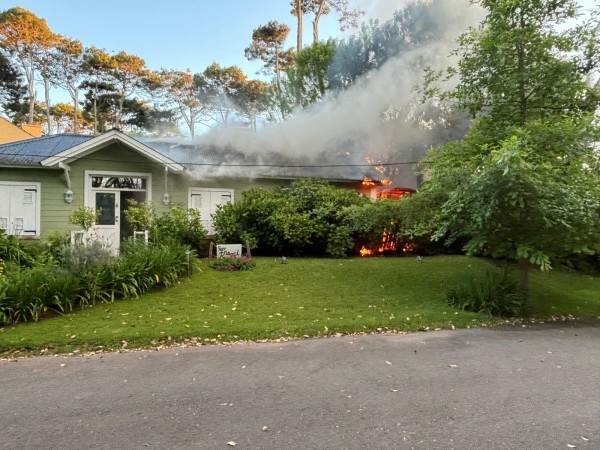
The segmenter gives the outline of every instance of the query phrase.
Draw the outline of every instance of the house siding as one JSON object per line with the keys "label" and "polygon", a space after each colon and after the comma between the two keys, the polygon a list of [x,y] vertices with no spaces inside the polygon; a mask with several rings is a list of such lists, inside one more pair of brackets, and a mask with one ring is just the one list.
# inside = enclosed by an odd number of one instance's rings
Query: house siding
{"label": "house siding", "polygon": [[[63,170],[42,168],[22,168],[0,167],[0,181],[40,182],[40,238],[45,239],[54,231],[65,232],[74,228],[68,221],[68,217],[72,210],[84,204],[85,176],[86,171],[128,172],[152,174],[151,192],[153,201],[159,214],[167,211],[169,207],[162,204],[165,182],[164,166],[150,161],[144,156],[121,144],[114,144],[70,163],[71,169],[69,173],[74,198],[71,204],[64,202],[64,194],[67,189],[67,182]],[[169,172],[167,176],[167,184],[172,204],[179,204],[188,208],[189,188],[225,189],[234,191],[234,202],[241,199],[243,191],[253,188],[262,187],[271,190],[290,182],[283,180],[260,180],[249,178],[232,178],[196,179],[186,172],[180,173]]]}

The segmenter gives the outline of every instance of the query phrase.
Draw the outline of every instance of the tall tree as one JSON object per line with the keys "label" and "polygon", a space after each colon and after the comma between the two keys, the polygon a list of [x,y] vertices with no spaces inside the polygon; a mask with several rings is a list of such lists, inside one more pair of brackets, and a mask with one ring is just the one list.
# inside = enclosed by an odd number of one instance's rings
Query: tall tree
{"label": "tall tree", "polygon": [[[426,158],[432,178],[414,200],[437,198],[439,206],[428,224],[436,239],[446,238],[449,243],[458,239],[466,241],[465,250],[470,253],[485,253],[518,261],[521,268],[523,289],[527,290],[527,273],[531,264],[548,270],[555,258],[575,253],[591,253],[600,241],[600,186],[599,155],[594,145],[600,138],[595,112],[600,103],[599,94],[585,84],[585,75],[594,65],[581,66],[578,50],[598,44],[598,35],[582,28],[562,32],[557,25],[576,16],[579,7],[575,1],[529,0],[480,0],[479,4],[489,12],[479,27],[468,31],[460,37],[457,53],[461,58],[457,68],[445,74],[428,71],[425,92],[453,102],[477,118],[465,139],[433,150]],[[435,83],[447,75],[459,77],[454,89],[442,92]]]}
{"label": "tall tree", "polygon": [[246,76],[238,66],[223,67],[217,63],[213,63],[203,71],[203,76],[206,84],[208,100],[215,113],[215,121],[227,127],[230,115],[236,108],[237,98],[241,93],[248,81]]}
{"label": "tall tree", "polygon": [[63,37],[58,44],[55,52],[54,77],[59,86],[67,90],[73,102],[72,117],[72,132],[77,134],[79,120],[81,115],[79,111],[79,87],[84,78],[84,50],[81,41]]}
{"label": "tall tree", "polygon": [[291,14],[297,17],[297,41],[296,52],[300,52],[303,48],[303,32],[304,22],[303,20],[304,16],[307,12],[306,4],[306,0],[292,0],[289,5],[292,6]]}
{"label": "tall tree", "polygon": [[17,120],[20,120],[22,114],[24,114],[23,108],[24,100],[27,90],[23,84],[21,75],[18,69],[12,63],[12,61],[0,52],[0,104],[3,110],[8,116],[13,117]]}
{"label": "tall tree", "polygon": [[45,110],[47,130],[47,134],[52,134],[53,123],[51,115],[51,100],[50,93],[51,87],[57,85],[58,81],[55,75],[54,67],[56,66],[57,62],[55,58],[57,52],[56,45],[62,37],[56,34],[52,34],[47,40],[44,45],[39,47],[34,63],[41,78],[41,81],[44,88]]}
{"label": "tall tree", "polygon": [[278,89],[280,89],[281,76],[281,72],[289,65],[293,50],[283,51],[283,45],[289,33],[289,27],[276,21],[271,21],[266,25],[261,26],[254,30],[252,36],[252,44],[245,49],[245,57],[251,61],[259,59],[263,61],[265,69],[275,74]]}
{"label": "tall tree", "polygon": [[295,63],[292,67],[286,70],[287,78],[287,82],[294,97],[294,103],[298,106],[305,107],[320,100],[324,97],[329,86],[329,81],[327,77],[328,70],[334,57],[336,49],[336,43],[332,39],[325,42],[315,42],[311,47],[307,47],[295,55],[294,59]]}
{"label": "tall tree", "polygon": [[92,120],[94,124],[94,134],[103,133],[112,128],[119,126],[118,118],[120,103],[120,95],[114,84],[106,81],[92,80],[86,80],[80,86],[84,91],[85,101],[83,106],[87,116],[92,116]]}
{"label": "tall tree", "polygon": [[54,44],[56,36],[48,27],[45,20],[38,17],[26,9],[19,7],[15,7],[0,13],[0,38],[2,46],[10,52],[16,58],[23,70],[28,86],[29,107],[28,122],[33,124],[36,99],[35,81],[36,59]]}
{"label": "tall tree", "polygon": [[359,20],[364,13],[363,11],[357,8],[352,8],[351,4],[352,0],[292,0],[290,4],[293,7],[291,13],[298,17],[298,44],[297,51],[301,50],[303,20],[302,19],[305,14],[310,13],[314,14],[313,25],[313,43],[319,41],[319,24],[322,16],[327,15],[334,11],[339,14],[340,31],[343,31],[349,28],[358,26]]}
{"label": "tall tree", "polygon": [[[109,84],[110,74],[115,65],[113,58],[103,49],[99,49],[95,47],[85,48],[83,59],[83,69],[85,77],[85,81],[79,86],[87,90],[86,97],[89,104],[88,112],[92,114],[94,123],[94,134],[99,133],[98,108],[98,103],[101,95],[106,95],[107,87]],[[114,86],[111,90],[114,90]]]}
{"label": "tall tree", "polygon": [[156,85],[159,86],[165,99],[166,105],[176,110],[178,115],[187,125],[192,139],[195,139],[196,129],[196,125],[203,122],[208,112],[209,106],[205,100],[205,89],[206,83],[204,79],[201,75],[194,75],[189,71],[163,70],[160,75],[163,80]]}
{"label": "tall tree", "polygon": [[111,74],[115,81],[115,85],[119,96],[119,100],[117,116],[117,124],[120,124],[124,114],[124,106],[125,100],[130,98],[133,94],[144,86],[145,77],[149,72],[145,66],[145,61],[141,58],[135,55],[131,55],[121,51],[112,57],[114,65]]}
{"label": "tall tree", "polygon": [[248,80],[236,94],[235,100],[239,114],[248,120],[250,128],[255,131],[257,130],[257,118],[268,108],[268,99],[266,94],[267,84],[259,80]]}

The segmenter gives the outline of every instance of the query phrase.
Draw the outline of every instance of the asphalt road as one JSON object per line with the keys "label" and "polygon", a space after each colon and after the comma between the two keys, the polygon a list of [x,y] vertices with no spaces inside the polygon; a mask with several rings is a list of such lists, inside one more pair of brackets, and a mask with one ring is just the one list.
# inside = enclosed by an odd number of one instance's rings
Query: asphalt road
{"label": "asphalt road", "polygon": [[69,357],[41,357],[0,362],[0,449],[230,449],[286,449],[453,449],[600,449],[600,321],[487,329],[475,329],[391,335],[346,336],[277,343],[261,343]]}

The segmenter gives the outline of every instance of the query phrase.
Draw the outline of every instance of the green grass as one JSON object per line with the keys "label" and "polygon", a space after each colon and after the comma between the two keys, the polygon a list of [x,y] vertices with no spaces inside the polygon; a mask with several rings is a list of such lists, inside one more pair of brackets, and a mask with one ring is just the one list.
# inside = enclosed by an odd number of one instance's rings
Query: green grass
{"label": "green grass", "polygon": [[[125,340],[129,349],[195,338],[202,342],[220,342],[325,335],[329,334],[389,330],[413,331],[423,329],[448,328],[498,324],[502,321],[478,314],[454,310],[444,302],[444,295],[447,290],[472,274],[489,270],[492,266],[484,259],[453,256],[429,257],[418,263],[414,258],[376,258],[336,260],[328,259],[290,259],[288,264],[281,264],[277,258],[257,258],[257,268],[243,272],[218,272],[209,268],[205,260],[199,262],[201,270],[172,288],[147,294],[139,298],[98,305],[71,314],[44,319],[40,322],[0,328],[0,354],[53,352],[88,351],[122,347]],[[554,271],[549,273],[531,273],[532,312],[537,319],[555,316],[600,317],[600,278]]]}

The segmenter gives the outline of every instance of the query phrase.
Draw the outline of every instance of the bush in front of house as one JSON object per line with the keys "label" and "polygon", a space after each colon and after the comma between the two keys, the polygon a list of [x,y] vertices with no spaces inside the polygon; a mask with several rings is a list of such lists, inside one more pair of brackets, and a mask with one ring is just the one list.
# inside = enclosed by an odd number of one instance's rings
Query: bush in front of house
{"label": "bush in front of house", "polygon": [[324,181],[304,180],[294,182],[273,192],[259,188],[244,192],[242,200],[232,204],[222,205],[214,216],[214,225],[217,232],[219,242],[249,242],[250,246],[262,254],[317,255],[344,256],[353,246],[352,241],[344,238],[347,234],[341,236],[342,217],[339,213],[348,207],[369,204],[370,200],[351,190],[338,188]]}
{"label": "bush in front of house", "polygon": [[527,313],[527,297],[520,287],[519,283],[509,271],[507,268],[502,271],[489,271],[481,276],[473,276],[465,281],[460,285],[449,290],[446,295],[447,302],[452,306],[462,310],[502,317],[517,317]]}
{"label": "bush in front of house", "polygon": [[6,265],[15,265],[19,267],[31,267],[35,262],[37,251],[33,247],[24,245],[22,241],[16,236],[6,234],[5,230],[0,229],[0,259],[4,261]]}
{"label": "bush in front of house", "polygon": [[104,267],[114,262],[116,258],[108,248],[104,247],[101,241],[91,240],[84,245],[76,245],[64,244],[58,252],[56,257],[60,266],[69,273],[76,275],[93,271],[99,271]]}
{"label": "bush in front of house", "polygon": [[251,258],[245,257],[229,256],[231,257],[216,258],[209,260],[209,266],[214,269],[218,271],[242,271],[249,270],[255,267],[256,263]]}
{"label": "bush in front of house", "polygon": [[198,210],[191,208],[187,209],[180,205],[174,205],[166,212],[159,217],[153,204],[145,202],[139,203],[134,200],[129,200],[129,206],[124,212],[126,218],[134,231],[143,231],[148,230],[150,240],[157,243],[177,242],[192,247],[196,252],[200,253],[204,249],[206,234],[207,233],[202,224],[200,213]]}
{"label": "bush in front of house", "polygon": [[0,278],[0,325],[32,320],[36,321],[48,314],[69,312],[75,308],[123,298],[138,297],[152,288],[158,286],[168,287],[176,283],[180,276],[191,273],[194,268],[193,261],[195,254],[182,244],[170,242],[166,244],[155,244],[149,245],[126,243],[119,257],[111,257],[92,243],[88,246],[65,247],[56,261],[49,260],[29,268],[14,268],[5,272]]}
{"label": "bush in front of house", "polygon": [[77,302],[77,298],[79,291],[79,283],[76,277],[52,266],[37,266],[7,273],[4,279],[0,280],[0,323],[13,323],[32,320],[37,321],[43,316],[51,312],[60,312],[71,311]]}

